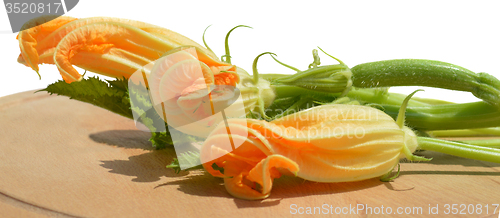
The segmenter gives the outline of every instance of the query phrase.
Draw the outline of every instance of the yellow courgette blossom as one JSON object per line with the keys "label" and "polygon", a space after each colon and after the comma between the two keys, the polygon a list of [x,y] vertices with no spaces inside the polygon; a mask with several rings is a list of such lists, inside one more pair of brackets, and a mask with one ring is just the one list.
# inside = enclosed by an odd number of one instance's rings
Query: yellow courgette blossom
{"label": "yellow courgette blossom", "polygon": [[[417,148],[417,136],[408,128],[397,124],[390,116],[379,110],[366,106],[333,104],[315,107],[268,122],[262,120],[244,119],[228,119],[228,123],[231,133],[232,142],[228,138],[227,128],[223,125],[219,125],[210,135],[203,145],[201,152],[201,160],[205,169],[214,176],[224,178],[226,190],[233,196],[244,199],[262,199],[269,196],[272,186],[273,179],[280,177],[281,172],[290,172],[303,179],[319,182],[340,182],[357,181],[381,176],[390,172],[398,163],[400,158],[419,159],[411,154]],[[233,151],[231,143],[239,147]],[[218,168],[223,168],[223,174]]]}
{"label": "yellow courgette blossom", "polygon": [[[185,133],[206,137],[216,124],[221,121],[220,116],[212,116],[220,109],[226,108],[225,102],[234,103],[227,111],[229,117],[244,117],[258,107],[261,111],[272,103],[275,95],[268,82],[262,79],[256,83],[246,71],[231,64],[220,61],[213,52],[184,36],[170,30],[142,22],[118,18],[98,17],[79,19],[68,17],[60,17],[45,23],[47,17],[40,17],[30,21],[34,27],[20,32],[18,38],[21,51],[18,61],[32,68],[38,73],[38,63],[56,64],[64,80],[68,83],[81,80],[82,76],[73,66],[111,77],[130,79],[134,73],[144,74],[146,78],[138,77],[150,91],[152,103],[160,116],[166,120],[170,114],[169,124],[180,130],[188,128]],[[228,95],[235,91],[232,87],[237,88],[238,97],[235,103]]]}
{"label": "yellow courgette blossom", "polygon": [[38,73],[38,64],[56,64],[64,80],[69,83],[82,80],[82,76],[73,66],[79,67],[103,75],[119,78],[128,78],[143,66],[159,58],[163,53],[180,46],[191,46],[195,47],[213,59],[217,58],[214,53],[188,38],[171,30],[143,22],[125,19],[108,17],[93,17],[80,19],[62,16],[54,19],[53,16],[41,16],[31,20],[25,24],[26,29],[19,33],[18,38],[21,53],[18,58],[18,62],[32,68]]}

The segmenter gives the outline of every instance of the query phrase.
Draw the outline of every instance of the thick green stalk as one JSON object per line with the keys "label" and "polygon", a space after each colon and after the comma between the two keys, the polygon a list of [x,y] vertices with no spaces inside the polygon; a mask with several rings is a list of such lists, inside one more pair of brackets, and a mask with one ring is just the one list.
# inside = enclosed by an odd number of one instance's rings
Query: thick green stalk
{"label": "thick green stalk", "polygon": [[[471,103],[442,105],[436,105],[416,107],[407,107],[406,118],[408,126],[416,129],[425,131],[434,130],[469,129],[476,128],[496,127],[500,126],[500,110],[496,107],[485,102],[475,102]],[[395,118],[396,118],[399,110],[399,106],[389,105],[382,105],[384,109],[384,112]]]}
{"label": "thick green stalk", "polygon": [[491,75],[484,73],[475,73],[469,70],[459,66],[439,61],[415,59],[396,59],[360,64],[350,69],[353,74],[352,78],[354,87],[367,88],[380,87],[403,86],[422,86],[442,88],[446,89],[471,92],[475,96],[497,106],[500,106],[500,81]]}
{"label": "thick green stalk", "polygon": [[497,149],[461,143],[426,137],[418,137],[418,149],[429,150],[452,155],[471,159],[500,163],[500,149]]}

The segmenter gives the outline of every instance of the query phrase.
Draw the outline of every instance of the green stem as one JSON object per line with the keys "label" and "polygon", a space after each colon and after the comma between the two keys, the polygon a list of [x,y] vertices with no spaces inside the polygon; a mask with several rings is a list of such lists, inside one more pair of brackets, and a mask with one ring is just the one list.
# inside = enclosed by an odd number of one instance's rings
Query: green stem
{"label": "green stem", "polygon": [[[390,93],[386,91],[378,89],[353,89],[348,92],[347,96],[351,99],[359,101],[366,103],[371,103],[385,105],[391,105],[395,106],[400,107],[402,103],[406,96],[402,94],[396,93]],[[276,99],[283,98],[299,96],[322,96],[326,97],[330,99],[328,103],[338,98],[342,94],[338,93],[329,94],[329,93],[321,92],[299,87],[291,85],[273,85],[273,89],[275,90],[276,95]],[[412,107],[425,106],[429,106],[429,104],[415,99],[410,100],[408,105]],[[268,80],[274,78],[282,76],[278,74],[260,74],[259,77]]]}
{"label": "green stem", "polygon": [[437,105],[450,104],[454,104],[454,102],[451,102],[437,99],[421,98],[417,97],[413,97],[412,100],[415,100],[426,104],[433,105]]}
{"label": "green stem", "polygon": [[[432,130],[470,129],[475,128],[497,127],[500,126],[500,110],[496,107],[485,102],[475,102],[471,103],[442,105],[435,105],[415,107],[407,107],[406,118],[408,126],[421,130],[427,131]],[[386,113],[396,119],[399,110],[399,106],[389,105],[382,105],[385,113]]]}
{"label": "green stem", "polygon": [[207,26],[203,33],[202,38],[204,44],[207,49],[211,52],[215,54],[213,51],[208,45],[205,40],[205,34],[207,30],[211,25]]}
{"label": "green stem", "polygon": [[500,139],[485,139],[481,140],[468,140],[456,141],[463,143],[473,145],[484,147],[494,148],[496,149],[500,149]]}
{"label": "green stem", "polygon": [[288,108],[282,113],[274,117],[273,119],[277,119],[282,117],[299,111],[301,106],[305,104],[312,100],[310,99],[306,97],[307,98],[302,98],[297,101]]}
{"label": "green stem", "polygon": [[493,127],[489,128],[468,129],[452,130],[445,130],[429,131],[428,133],[434,137],[458,137],[479,136],[500,136],[500,128],[498,127]]}
{"label": "green stem", "polygon": [[252,66],[253,74],[254,84],[257,84],[259,80],[260,77],[257,69],[257,64],[259,59],[262,55],[269,54],[272,56],[276,54],[269,52],[265,52],[260,54],[254,59],[254,61]]}
{"label": "green stem", "polygon": [[253,28],[245,25],[238,25],[230,30],[227,34],[225,40],[225,53],[224,58],[225,56],[225,62],[229,64],[231,64],[231,58],[230,53],[229,44],[228,40],[231,33],[231,32],[237,28],[242,27]]}
{"label": "green stem", "polygon": [[353,86],[363,88],[381,87],[400,86],[423,86],[470,92],[475,96],[497,106],[500,106],[500,81],[491,75],[484,73],[475,73],[459,66],[443,62],[430,60],[408,59],[391,60],[374,62],[361,64],[351,68],[353,75]]}
{"label": "green stem", "polygon": [[299,96],[316,95],[318,94],[328,96],[332,96],[332,100],[335,99],[334,95],[322,92],[319,92],[296,86],[290,85],[272,85],[273,90],[274,89],[276,96],[276,98],[283,98]]}
{"label": "green stem", "polygon": [[282,78],[290,75],[282,74],[259,74],[259,77],[268,81],[272,83],[276,80],[280,78]]}
{"label": "green stem", "polygon": [[455,142],[425,137],[418,137],[418,149],[429,150],[461,157],[478,160],[491,162],[500,163],[500,150],[498,149],[490,148],[467,144]]}
{"label": "green stem", "polygon": [[[407,96],[402,94],[396,93],[390,93],[384,90],[376,89],[366,89],[353,88],[349,92],[346,97],[368,103],[383,104],[398,106],[399,107]],[[416,98],[412,98],[409,102],[408,106],[429,106],[429,104],[421,101]]]}
{"label": "green stem", "polygon": [[276,58],[275,59],[274,55],[271,55],[271,56],[275,61],[283,66],[284,66],[297,72],[300,72],[300,70],[296,68],[286,64],[280,61]]}

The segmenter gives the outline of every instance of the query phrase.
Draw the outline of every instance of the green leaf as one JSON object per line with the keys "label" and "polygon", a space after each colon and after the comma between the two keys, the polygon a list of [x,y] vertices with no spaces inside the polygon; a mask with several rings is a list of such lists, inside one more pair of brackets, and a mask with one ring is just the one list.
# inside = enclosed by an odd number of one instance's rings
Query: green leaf
{"label": "green leaf", "polygon": [[55,94],[69,97],[73,99],[92,104],[99,107],[104,108],[113,112],[129,118],[133,118],[130,108],[130,103],[124,100],[124,97],[128,96],[127,92],[119,85],[111,86],[104,81],[100,80],[96,77],[91,77],[78,82],[74,82],[69,84],[61,80],[49,85],[48,87],[38,91],[46,91],[51,94]]}
{"label": "green leaf", "polygon": [[[61,80],[51,84],[46,88],[38,91],[46,91],[51,94],[55,94],[69,97],[72,99],[92,104],[99,107],[103,108],[131,119],[133,119],[132,110],[141,115],[139,121],[148,127],[152,134],[150,140],[156,149],[162,149],[172,144],[172,140],[167,127],[165,132],[157,132],[155,126],[167,125],[165,123],[154,110],[144,111],[140,108],[152,108],[148,93],[140,90],[145,90],[133,87],[129,90],[127,78],[103,81],[95,77],[90,77],[78,82],[73,82],[69,84]],[[134,98],[134,107],[131,106],[129,91]]]}
{"label": "green leaf", "polygon": [[156,149],[163,149],[167,147],[167,145],[169,146],[173,145],[172,139],[169,132],[152,132],[152,135],[150,139],[149,140]]}
{"label": "green leaf", "polygon": [[111,87],[115,88],[120,89],[126,92],[128,91],[128,81],[124,76],[122,79],[110,80],[106,80],[110,85]]}
{"label": "green leaf", "polygon": [[176,174],[179,174],[181,170],[180,165],[180,164],[177,158],[174,158],[171,164],[167,165],[166,168],[170,168],[173,169]]}
{"label": "green leaf", "polygon": [[196,166],[183,170],[186,171],[197,169],[201,169],[204,167],[200,164],[196,165],[195,164],[199,163],[200,157],[200,153],[198,152],[194,152],[188,151],[190,152],[185,152],[179,155],[178,158],[180,159],[174,158],[171,164],[166,166],[167,168],[171,168],[172,169],[178,174],[181,170],[179,160],[180,160],[185,163],[187,162],[188,163]]}
{"label": "green leaf", "polygon": [[[130,92],[130,98],[128,98],[132,111],[140,116],[138,121],[145,125],[150,131],[152,135],[149,140],[156,149],[162,149],[167,147],[173,145],[172,139],[166,124],[153,108],[149,95],[148,91],[143,87],[137,87],[143,85],[129,84],[132,86],[128,88],[128,92]],[[120,86],[120,83],[113,83],[113,85]],[[161,129],[161,130],[156,127],[166,127]],[[148,112],[143,110],[149,108]]]}

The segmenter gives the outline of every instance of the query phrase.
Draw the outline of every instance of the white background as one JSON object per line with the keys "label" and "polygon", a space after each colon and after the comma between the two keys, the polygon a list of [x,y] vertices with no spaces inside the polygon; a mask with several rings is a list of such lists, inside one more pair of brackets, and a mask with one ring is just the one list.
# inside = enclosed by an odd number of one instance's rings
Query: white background
{"label": "white background", "polygon": [[[469,69],[475,72],[486,72],[500,78],[500,15],[496,1],[315,1],[216,1],[212,0],[208,1],[125,1],[83,0],[66,15],[81,18],[100,16],[119,17],[147,22],[168,28],[184,35],[200,43],[202,34],[205,28],[210,25],[206,37],[209,46],[220,56],[224,54],[224,36],[233,27],[240,24],[252,26],[253,29],[242,28],[234,31],[230,38],[232,62],[250,72],[253,59],[259,54],[267,51],[276,53],[279,60],[303,70],[312,62],[311,50],[319,46],[351,67],[361,63],[390,59],[413,58],[438,60],[455,64]],[[7,34],[3,31],[10,30],[5,8],[0,5],[0,52],[1,58],[0,97],[24,91],[43,88],[61,78],[55,65],[40,65],[42,80],[29,68],[17,63],[19,49],[15,34]],[[425,88],[426,92],[419,92],[417,96],[435,98],[458,102],[477,101],[471,94],[437,89]],[[293,72],[277,64],[268,55],[259,59],[259,73],[291,73]],[[390,89],[395,92],[410,93],[415,87]],[[321,64],[334,64],[335,62],[323,55]]]}

